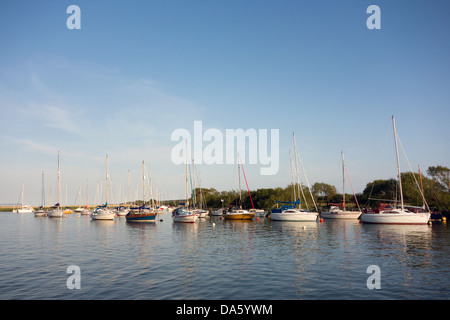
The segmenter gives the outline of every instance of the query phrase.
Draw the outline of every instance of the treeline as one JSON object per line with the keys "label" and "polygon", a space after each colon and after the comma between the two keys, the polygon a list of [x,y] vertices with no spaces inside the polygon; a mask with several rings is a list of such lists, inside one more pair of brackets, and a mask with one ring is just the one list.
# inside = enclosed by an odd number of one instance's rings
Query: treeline
{"label": "treeline", "polygon": [[[427,173],[429,177],[415,173],[401,173],[403,196],[405,205],[421,207],[424,203],[424,197],[430,209],[436,211],[449,212],[450,206],[450,169],[442,166],[428,167]],[[394,199],[400,199],[399,190],[397,179],[392,178],[387,180],[375,180],[368,183],[362,193],[356,194],[356,198],[361,209],[366,208],[377,208],[381,202],[387,202]],[[317,182],[311,186],[311,194],[306,186],[301,186],[301,202],[303,208],[315,209],[310,193],[320,211],[328,209],[331,203],[342,203],[342,193],[338,193],[336,187],[325,183]],[[294,201],[294,188],[299,186],[291,184],[284,188],[264,188],[251,191],[251,197],[255,208],[269,210],[277,207],[276,201]],[[238,190],[226,191],[218,191],[213,188],[206,189],[201,189],[204,208],[216,208],[240,205],[240,196]],[[242,190],[242,207],[248,209],[253,208],[247,190]],[[357,206],[354,195],[345,193],[346,207],[351,208]],[[200,197],[200,189],[196,188],[195,193],[198,204]],[[423,190],[423,198],[419,190]]]}

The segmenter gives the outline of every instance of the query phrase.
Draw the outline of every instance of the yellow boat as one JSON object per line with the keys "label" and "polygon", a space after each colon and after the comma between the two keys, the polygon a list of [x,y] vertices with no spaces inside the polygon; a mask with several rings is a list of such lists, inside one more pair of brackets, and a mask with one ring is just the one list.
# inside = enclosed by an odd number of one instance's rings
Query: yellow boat
{"label": "yellow boat", "polygon": [[229,220],[252,220],[255,215],[255,213],[254,212],[250,212],[246,210],[240,209],[231,209],[231,210],[227,212],[222,215],[223,218]]}

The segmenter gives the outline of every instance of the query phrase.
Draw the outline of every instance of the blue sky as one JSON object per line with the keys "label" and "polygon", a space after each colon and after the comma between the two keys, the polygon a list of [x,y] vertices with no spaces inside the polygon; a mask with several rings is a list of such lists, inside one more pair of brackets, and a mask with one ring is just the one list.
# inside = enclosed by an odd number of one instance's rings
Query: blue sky
{"label": "blue sky", "polygon": [[[244,165],[250,189],[285,186],[291,182],[288,151],[292,146],[292,131],[296,134],[298,147],[310,183],[323,182],[334,185],[341,191],[341,149],[345,154],[346,163],[356,192],[361,192],[369,181],[395,177],[395,162],[391,118],[395,114],[398,133],[413,170],[439,164],[450,167],[449,137],[450,83],[450,26],[448,1],[383,1],[379,0],[313,1],[264,0],[216,1],[8,1],[0,3],[0,185],[0,203],[16,203],[23,181],[25,185],[25,202],[40,204],[41,170],[45,172],[47,201],[50,187],[56,189],[57,151],[61,150],[61,162],[63,194],[67,185],[69,204],[74,203],[80,184],[84,195],[87,180],[91,199],[95,198],[97,185],[105,180],[105,154],[109,155],[110,181],[114,190],[126,190],[130,170],[132,192],[142,197],[140,184],[142,160],[151,168],[154,185],[167,198],[184,197],[184,166],[172,164],[170,153],[176,143],[170,140],[172,132],[181,127],[193,133],[194,120],[202,121],[203,129],[215,128],[225,133],[225,129],[279,129],[279,172],[271,176],[260,176],[260,165]],[[203,186],[224,190],[237,189],[237,168],[232,165],[199,165]],[[68,30],[66,8],[73,3],[81,8],[81,30]],[[373,3],[381,8],[381,30],[368,30],[366,8]],[[410,170],[408,164],[402,161],[402,171]]]}

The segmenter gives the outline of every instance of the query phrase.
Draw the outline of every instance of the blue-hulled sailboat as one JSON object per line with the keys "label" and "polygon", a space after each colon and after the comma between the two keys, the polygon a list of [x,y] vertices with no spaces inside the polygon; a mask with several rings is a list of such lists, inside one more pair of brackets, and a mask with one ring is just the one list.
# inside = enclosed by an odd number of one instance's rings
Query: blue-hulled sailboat
{"label": "blue-hulled sailboat", "polygon": [[154,208],[149,207],[145,206],[145,169],[144,160],[143,163],[143,205],[139,207],[130,208],[130,210],[126,217],[127,222],[155,222],[156,217],[158,213]]}

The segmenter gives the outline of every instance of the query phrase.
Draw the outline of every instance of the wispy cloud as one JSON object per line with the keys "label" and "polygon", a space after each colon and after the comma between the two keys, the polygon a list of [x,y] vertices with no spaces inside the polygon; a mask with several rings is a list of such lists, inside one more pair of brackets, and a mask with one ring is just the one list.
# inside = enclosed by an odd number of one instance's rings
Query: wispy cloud
{"label": "wispy cloud", "polygon": [[64,108],[53,105],[49,105],[45,104],[41,105],[35,103],[31,103],[28,108],[24,108],[20,109],[20,112],[25,115],[32,117],[41,125],[61,130],[75,134],[79,135],[83,132],[78,129],[75,121],[77,117],[69,110]]}

